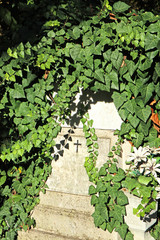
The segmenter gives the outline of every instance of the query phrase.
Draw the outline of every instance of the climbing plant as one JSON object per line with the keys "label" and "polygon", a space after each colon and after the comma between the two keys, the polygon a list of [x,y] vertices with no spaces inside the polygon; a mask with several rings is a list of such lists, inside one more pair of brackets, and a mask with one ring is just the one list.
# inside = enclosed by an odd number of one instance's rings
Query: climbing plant
{"label": "climbing plant", "polygon": [[[160,123],[160,104],[159,100],[160,92],[160,35],[159,31],[160,25],[160,17],[150,12],[139,11],[135,12],[124,2],[115,2],[112,8],[107,1],[105,7],[95,15],[83,19],[80,23],[79,17],[65,11],[59,7],[48,8],[48,19],[42,28],[40,40],[31,45],[28,41],[26,44],[20,43],[16,48],[8,48],[7,52],[3,52],[0,59],[0,100],[0,117],[1,121],[0,132],[0,139],[1,143],[0,154],[1,165],[0,188],[1,197],[0,202],[0,233],[1,239],[15,239],[17,231],[22,229],[27,230],[34,222],[30,212],[39,201],[39,191],[45,191],[47,178],[51,172],[52,153],[54,152],[55,139],[61,130],[61,124],[71,118],[70,106],[80,88],[84,92],[89,89],[95,91],[112,92],[112,99],[123,121],[118,135],[120,140],[127,139],[136,147],[148,145],[152,147],[159,147],[160,143],[159,133]],[[99,174],[95,167],[98,146],[96,142],[92,145],[90,141],[96,141],[96,136],[91,126],[93,122],[88,122],[89,126],[84,125],[85,135],[92,137],[87,139],[87,144],[90,154],[86,159],[85,166],[91,181],[98,184],[96,191],[100,192],[98,199],[94,194],[94,188],[90,187],[89,191],[92,196],[92,204],[99,203],[94,215],[95,220],[101,207],[103,208],[108,198],[111,205],[116,200],[116,209],[121,214],[117,218],[118,224],[116,229],[123,239],[132,239],[132,235],[123,221],[127,200],[124,194],[118,191],[121,187],[120,181],[125,178],[124,171],[116,166],[116,159],[111,160],[102,167]],[[112,220],[109,222],[95,221],[96,226],[112,231],[114,227]],[[107,213],[105,209],[104,216],[105,220],[113,219],[112,213]],[[110,192],[104,194],[102,189],[108,187],[111,180]],[[119,155],[120,149],[119,144],[115,150]],[[80,110],[82,119],[85,123],[82,112]],[[120,224],[125,231],[121,232]],[[103,181],[108,181],[105,187]]]}
{"label": "climbing plant", "polygon": [[[118,159],[121,155],[121,144],[124,141],[120,135],[108,155],[108,160],[98,170],[96,163],[99,152],[98,140],[95,129],[93,127],[93,121],[89,119],[89,116],[87,112],[81,120],[86,140],[86,144],[88,152],[88,155],[85,159],[85,163],[84,165],[90,181],[92,184],[89,188],[89,193],[91,196],[91,203],[95,208],[93,215],[95,226],[104,230],[108,230],[110,233],[114,230],[119,233],[122,239],[134,239],[133,235],[130,231],[128,225],[124,222],[124,217],[126,214],[125,206],[129,204],[127,196],[129,192],[142,199],[140,203],[136,208],[133,208],[133,213],[139,217],[143,218],[149,214],[152,210],[156,209],[156,199],[159,199],[159,183],[156,172],[160,172],[159,166],[160,164],[155,165],[156,158],[152,158],[159,154],[159,149],[145,147],[145,148],[140,147],[135,154],[131,153],[130,159],[133,159],[138,162],[130,166],[131,168],[125,171],[117,165]],[[154,235],[159,234],[155,230],[153,234]]]}
{"label": "climbing plant", "polygon": [[85,114],[81,121],[83,124],[83,129],[86,139],[86,144],[88,151],[89,156],[85,158],[85,163],[84,165],[90,180],[93,184],[89,188],[89,193],[91,196],[91,205],[95,206],[95,210],[92,215],[94,219],[95,226],[105,230],[107,229],[110,233],[114,230],[118,232],[122,239],[133,239],[133,234],[129,230],[128,226],[124,221],[124,217],[126,213],[125,207],[128,203],[128,198],[122,190],[122,181],[126,178],[125,173],[123,169],[117,167],[117,160],[116,156],[121,155],[121,148],[120,144],[122,141],[121,137],[118,139],[116,145],[112,147],[112,151],[108,155],[108,160],[103,165],[100,169],[96,168],[96,162],[98,155],[98,149],[99,147],[97,141],[98,139],[96,135],[95,130],[92,125],[93,125],[93,121],[89,119],[89,115]]}

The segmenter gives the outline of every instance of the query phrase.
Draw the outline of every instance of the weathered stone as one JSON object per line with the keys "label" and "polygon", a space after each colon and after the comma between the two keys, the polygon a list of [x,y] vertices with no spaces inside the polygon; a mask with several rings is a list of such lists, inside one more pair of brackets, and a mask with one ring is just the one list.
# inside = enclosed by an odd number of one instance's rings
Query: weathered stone
{"label": "weathered stone", "polygon": [[[111,235],[108,231],[104,231],[95,227],[91,216],[94,210],[90,203],[90,198],[88,195],[88,190],[90,183],[84,167],[85,156],[88,156],[86,142],[82,128],[74,129],[74,133],[69,133],[68,125],[64,125],[62,131],[57,139],[57,150],[54,154],[54,159],[52,163],[53,171],[47,182],[49,188],[44,196],[42,193],[40,199],[40,204],[34,209],[33,216],[36,220],[36,228],[31,230],[27,233],[23,232],[19,232],[19,240],[91,240],[120,240],[119,235],[114,231]],[[89,112],[90,118],[94,120],[93,126],[96,128],[96,133],[98,137],[99,150],[99,154],[97,162],[97,167],[101,166],[106,162],[108,154],[117,139],[114,135],[114,129],[120,128],[121,122],[122,122],[113,103],[109,96],[107,104],[104,100],[106,97],[103,92],[98,94],[93,94],[87,100],[87,94],[84,100],[82,95],[79,95],[75,103],[75,110],[73,106],[72,118],[70,123],[75,126],[82,127],[78,118],[76,109],[79,102],[90,102]],[[133,207],[137,207],[139,203],[133,198],[129,198],[130,205],[127,206],[127,215],[125,218],[126,222],[129,226],[131,231],[134,235],[134,240],[153,240],[147,230],[157,220],[152,218],[150,223],[145,223],[137,217],[133,215]],[[126,142],[122,146],[122,153],[119,159],[119,167],[126,169],[127,167],[125,163],[131,148],[130,143]]]}
{"label": "weathered stone", "polygon": [[129,203],[126,207],[126,211],[127,215],[125,217],[125,221],[129,227],[131,231],[134,235],[134,239],[137,240],[154,240],[154,238],[152,238],[150,234],[147,230],[153,225],[156,223],[157,219],[157,209],[150,211],[152,212],[148,215],[146,215],[144,219],[140,219],[140,218],[133,214],[133,208],[137,208],[140,203],[141,203],[141,199],[135,196],[134,196],[128,192],[125,192],[126,196],[128,197]]}
{"label": "weathered stone", "polygon": [[88,112],[91,120],[92,118],[93,120],[93,127],[97,129],[101,129],[110,130],[120,129],[120,128],[122,121],[114,104],[110,93],[108,93],[101,91],[94,93],[91,91],[84,91],[86,92],[82,94],[82,92],[78,93],[74,102],[72,103],[71,108],[72,112],[72,116],[69,122],[69,125],[67,124],[62,125],[65,127],[74,126],[78,127],[82,127],[82,124],[80,123],[80,119],[77,113],[77,109],[79,109],[79,106],[83,104],[88,107]]}
{"label": "weathered stone", "polygon": [[[86,144],[86,139],[84,138],[84,134],[82,129],[75,129],[73,134],[70,135],[71,141],[67,141],[63,144],[64,138],[68,132],[69,128],[63,128],[63,129],[57,140],[57,141],[62,143],[58,152],[60,152],[58,160],[52,162],[52,167],[53,171],[47,182],[50,190],[62,192],[84,195],[88,195],[88,189],[90,184],[84,165],[85,157],[88,156]],[[106,162],[108,153],[109,153],[111,145],[113,145],[117,138],[113,134],[113,130],[98,130],[97,128],[96,133],[98,137],[99,150],[99,154],[97,162],[97,167],[101,166]],[[67,148],[62,145],[69,144]],[[76,145],[78,140],[80,145]],[[61,153],[63,153],[61,157],[60,155]]]}
{"label": "weathered stone", "polygon": [[[35,231],[33,230],[26,234],[24,232],[19,234],[19,240],[35,239],[37,238],[42,239],[42,234],[47,240],[54,239],[63,239],[102,240],[119,240],[119,235],[115,232],[111,234],[107,231],[95,228],[92,216],[91,216],[94,210],[90,203],[90,198],[88,195],[88,190],[90,183],[84,167],[85,156],[88,156],[86,142],[83,131],[82,129],[75,129],[74,133],[67,135],[70,128],[64,128],[57,139],[57,143],[61,142],[61,144],[57,146],[57,153],[59,157],[57,161],[53,160],[52,164],[53,169],[52,173],[47,182],[49,189],[45,195],[41,194],[40,203],[34,210],[33,217],[35,217],[37,225]],[[113,130],[98,130],[97,128],[96,133],[98,137],[99,149],[99,154],[97,162],[97,166],[99,167],[106,162],[108,153],[109,153],[111,146],[113,146],[117,138],[113,134]],[[69,143],[66,149],[64,146]],[[76,145],[78,140],[80,145]],[[50,237],[53,233],[53,238]]]}
{"label": "weathered stone", "polygon": [[90,197],[88,196],[71,194],[55,192],[51,191],[46,191],[48,192],[44,195],[41,194],[41,199],[40,204],[36,207],[34,211],[33,216],[36,220],[36,229],[32,229],[29,233],[19,232],[19,240],[39,239],[39,240],[43,239],[48,240],[52,239],[55,240],[61,240],[66,239],[70,240],[74,239],[79,240],[77,239],[86,240],[119,240],[118,234],[114,232],[111,234],[95,227],[93,222],[93,218],[91,216],[94,210],[90,203]]}

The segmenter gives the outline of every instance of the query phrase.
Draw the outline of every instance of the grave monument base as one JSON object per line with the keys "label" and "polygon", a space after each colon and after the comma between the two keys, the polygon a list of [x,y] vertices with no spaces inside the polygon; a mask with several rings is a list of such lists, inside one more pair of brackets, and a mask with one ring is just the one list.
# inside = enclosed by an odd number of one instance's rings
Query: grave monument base
{"label": "grave monument base", "polygon": [[92,216],[91,215],[94,210],[90,203],[90,197],[83,195],[77,195],[51,191],[47,190],[46,194],[41,194],[40,199],[40,204],[37,206],[35,208],[32,216],[36,219],[36,228],[31,230],[27,232],[19,232],[18,240],[65,240],[121,240],[116,232],[110,233],[97,228],[95,228]]}
{"label": "grave monument base", "polygon": [[[54,155],[54,159],[52,163],[52,173],[46,182],[49,188],[46,193],[40,195],[40,204],[36,206],[33,212],[33,216],[36,221],[36,228],[32,229],[28,232],[19,232],[19,236],[18,240],[65,240],[120,240],[119,234],[117,232],[109,233],[108,231],[104,231],[95,227],[92,216],[91,216],[94,211],[94,207],[91,206],[90,201],[90,196],[88,196],[88,189],[91,183],[89,181],[84,165],[85,157],[88,156],[86,144],[86,140],[82,129],[74,129],[74,132],[70,133],[69,128],[63,128],[57,139],[57,150]],[[153,239],[147,231],[148,227],[137,217],[132,214],[133,207],[135,207],[139,204],[134,200],[130,200],[130,203],[127,207],[127,211],[126,222],[129,226],[131,231],[134,235],[134,240],[151,240]],[[106,162],[108,158],[107,156],[112,147],[115,143],[117,138],[114,134],[114,130],[106,130],[96,129],[96,133],[98,138],[99,150],[99,155],[97,161],[97,167],[99,168]],[[125,162],[131,145],[124,144],[121,149],[123,149],[121,158],[119,158],[119,166],[125,170]],[[150,227],[156,220],[154,219],[149,226]]]}

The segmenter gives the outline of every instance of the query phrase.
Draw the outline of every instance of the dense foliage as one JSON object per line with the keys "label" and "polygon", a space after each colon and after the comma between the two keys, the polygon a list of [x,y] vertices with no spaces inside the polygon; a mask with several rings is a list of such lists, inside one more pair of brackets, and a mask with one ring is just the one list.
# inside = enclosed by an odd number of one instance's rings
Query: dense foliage
{"label": "dense foliage", "polygon": [[133,235],[130,231],[127,224],[124,221],[124,217],[126,213],[125,207],[128,203],[128,199],[123,190],[123,181],[125,178],[125,173],[123,169],[117,167],[117,160],[116,155],[120,156],[121,150],[120,144],[123,139],[119,138],[115,146],[113,146],[111,151],[108,156],[109,159],[103,165],[99,170],[96,166],[96,164],[98,153],[99,155],[98,148],[99,148],[97,140],[96,132],[92,125],[93,125],[93,121],[89,119],[89,115],[85,114],[81,121],[83,124],[83,129],[86,139],[86,145],[88,149],[88,155],[85,159],[85,163],[84,165],[90,181],[90,182],[94,183],[89,187],[89,193],[91,197],[91,205],[95,206],[95,210],[92,215],[94,219],[95,226],[100,228],[104,230],[108,230],[110,233],[114,230],[119,233],[122,239],[133,240]]}
{"label": "dense foliage", "polygon": [[[104,230],[108,230],[110,233],[114,230],[119,233],[122,239],[130,240],[135,239],[124,219],[127,212],[125,207],[129,202],[128,195],[131,199],[130,193],[137,197],[141,200],[135,209],[133,207],[133,214],[142,219],[149,216],[150,212],[157,208],[157,203],[156,199],[160,197],[159,193],[160,189],[159,184],[159,175],[160,171],[159,166],[160,164],[156,164],[156,158],[160,159],[159,155],[160,151],[158,147],[158,149],[147,147],[140,147],[137,151],[134,146],[135,153],[131,153],[129,159],[130,168],[124,171],[123,169],[118,166],[118,159],[121,155],[121,144],[123,141],[122,137],[119,137],[109,153],[106,161],[98,170],[96,163],[99,152],[98,150],[99,146],[97,140],[96,132],[92,125],[94,120],[90,120],[87,112],[81,120],[83,124],[83,129],[86,140],[86,145],[88,149],[88,155],[85,159],[85,163],[84,165],[90,181],[92,184],[89,188],[89,193],[91,197],[91,203],[95,208],[93,215],[95,226]],[[158,224],[153,232],[156,240],[158,233]],[[132,161],[135,161],[134,165]]]}
{"label": "dense foliage", "polygon": [[[70,119],[70,106],[79,89],[86,90],[112,92],[113,100],[121,117],[124,121],[118,134],[120,139],[126,138],[131,141],[134,146],[146,145],[159,147],[160,143],[159,132],[159,126],[160,108],[159,104],[160,88],[160,65],[159,61],[160,55],[160,17],[150,12],[138,11],[140,12],[131,11],[127,4],[118,2],[113,5],[113,10],[107,1],[104,9],[95,15],[96,7],[89,6],[82,18],[81,8],[76,9],[72,1],[67,4],[61,5],[49,5],[45,12],[40,8],[43,17],[41,32],[31,34],[35,37],[32,42],[20,43],[14,48],[10,47],[7,51],[2,53],[0,60],[0,81],[1,85],[0,100],[0,118],[1,122],[0,131],[0,157],[1,161],[0,178],[0,220],[1,226],[0,233],[1,239],[15,239],[17,230],[22,229],[26,230],[35,223],[30,212],[39,201],[39,192],[44,190],[46,186],[45,182],[51,171],[51,161],[55,143],[54,141],[61,129],[61,123]],[[121,212],[119,221],[121,225],[125,213],[124,206],[127,202],[125,197],[118,193],[118,181],[114,179],[114,188],[118,195],[118,208]],[[113,169],[107,170],[111,173],[118,173],[120,177],[125,177],[123,172],[114,165]],[[117,229],[123,239],[131,239],[125,224],[126,231],[121,233],[122,228]],[[95,149],[97,145],[93,148],[89,138],[88,143],[90,153],[98,154]],[[105,222],[102,228],[112,231],[117,223],[113,223],[109,230]],[[79,113],[82,118],[85,111],[80,106]],[[37,11],[36,4],[30,8]],[[104,219],[109,219],[105,214]]]}

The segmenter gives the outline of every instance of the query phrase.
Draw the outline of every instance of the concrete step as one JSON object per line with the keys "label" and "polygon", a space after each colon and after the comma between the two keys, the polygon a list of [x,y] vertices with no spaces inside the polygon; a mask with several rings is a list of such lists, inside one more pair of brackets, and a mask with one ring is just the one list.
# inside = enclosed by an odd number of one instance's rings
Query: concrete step
{"label": "concrete step", "polygon": [[25,240],[78,240],[77,238],[73,238],[60,235],[57,235],[51,232],[44,231],[39,229],[38,230],[36,229],[32,229],[27,232],[23,232],[25,231],[19,232],[19,234],[18,239]]}
{"label": "concrete step", "polygon": [[[26,240],[80,240],[80,239],[76,237],[77,238],[68,237],[60,235],[57,235],[51,232],[45,231],[38,229],[39,230],[35,229],[32,229],[27,232],[21,231],[23,232],[19,232],[19,238],[17,239]],[[87,240],[89,239],[84,239]]]}
{"label": "concrete step", "polygon": [[18,240],[37,240],[35,239],[42,240],[40,239],[47,240],[65,240],[63,239],[72,240],[119,240],[118,234],[114,231],[111,235],[108,231],[104,231],[95,227],[94,224],[93,219],[91,216],[94,210],[90,203],[90,196],[83,196],[71,194],[61,193],[51,191],[47,191],[46,195],[41,195],[41,200],[39,205],[34,209],[33,216],[36,220],[36,228],[31,230],[26,233],[20,231]]}

